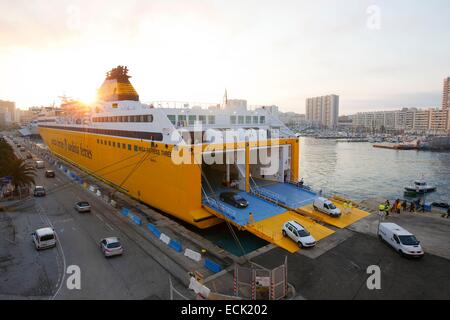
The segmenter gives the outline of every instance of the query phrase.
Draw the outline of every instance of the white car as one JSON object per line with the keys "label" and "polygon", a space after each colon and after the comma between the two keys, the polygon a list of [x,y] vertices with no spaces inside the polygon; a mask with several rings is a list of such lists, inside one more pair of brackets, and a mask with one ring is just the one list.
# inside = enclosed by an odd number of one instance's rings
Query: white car
{"label": "white car", "polygon": [[100,241],[100,246],[101,250],[105,257],[108,257],[116,255],[122,255],[123,253],[123,248],[118,238],[116,237],[107,237],[109,238],[105,238]]}
{"label": "white car", "polygon": [[79,201],[81,202],[77,202],[74,207],[79,213],[85,212],[89,212],[91,211],[91,207],[89,203],[86,201]]}
{"label": "white car", "polygon": [[294,221],[287,221],[283,226],[282,233],[284,237],[288,236],[289,237],[298,244],[300,248],[308,247],[312,247],[316,245],[316,241],[304,227],[300,224]]}
{"label": "white car", "polygon": [[44,228],[42,228],[38,229],[34,232],[31,234],[34,245],[37,250],[44,249],[56,246],[56,235],[53,229],[48,227]]}
{"label": "white car", "polygon": [[322,212],[329,215],[333,217],[338,217],[342,214],[341,213],[340,209],[335,206],[331,201],[323,197],[319,197],[314,200],[313,206],[316,211]]}
{"label": "white car", "polygon": [[424,251],[420,245],[420,241],[417,240],[415,236],[403,228],[394,223],[380,223],[378,233],[379,238],[387,243],[391,246],[399,253],[403,256],[407,256],[420,258],[424,255]]}

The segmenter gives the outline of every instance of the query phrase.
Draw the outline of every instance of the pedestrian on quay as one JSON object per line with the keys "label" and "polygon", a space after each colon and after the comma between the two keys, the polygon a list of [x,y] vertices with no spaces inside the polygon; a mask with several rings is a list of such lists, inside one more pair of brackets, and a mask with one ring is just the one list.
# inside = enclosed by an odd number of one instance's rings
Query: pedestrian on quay
{"label": "pedestrian on quay", "polygon": [[384,211],[386,215],[387,218],[389,216],[389,212],[391,208],[389,200],[386,200],[385,204],[385,208]]}
{"label": "pedestrian on quay", "polygon": [[414,213],[416,210],[416,206],[414,201],[412,201],[410,205],[410,207],[409,212]]}
{"label": "pedestrian on quay", "polygon": [[450,207],[449,207],[446,212],[441,215],[442,218],[449,218],[450,214]]}
{"label": "pedestrian on quay", "polygon": [[425,201],[423,200],[419,200],[419,207],[421,212],[425,212]]}
{"label": "pedestrian on quay", "polygon": [[401,201],[398,199],[397,207],[396,208],[397,214],[400,214],[401,213],[402,205]]}
{"label": "pedestrian on quay", "polygon": [[405,213],[407,210],[407,202],[405,199],[402,203],[402,209]]}
{"label": "pedestrian on quay", "polygon": [[398,201],[400,200],[396,199],[391,207],[391,213],[395,213],[397,209]]}

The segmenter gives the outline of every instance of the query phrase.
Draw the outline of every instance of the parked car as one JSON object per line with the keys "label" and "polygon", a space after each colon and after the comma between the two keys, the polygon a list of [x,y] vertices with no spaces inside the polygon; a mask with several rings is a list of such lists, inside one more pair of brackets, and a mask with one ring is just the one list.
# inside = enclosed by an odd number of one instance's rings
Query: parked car
{"label": "parked car", "polygon": [[342,214],[341,213],[340,209],[335,206],[331,201],[323,197],[319,197],[314,200],[313,205],[313,206],[316,211],[322,212],[329,215],[333,217],[338,217]]}
{"label": "parked car", "polygon": [[391,246],[399,253],[403,256],[407,256],[420,258],[425,254],[419,242],[415,236],[403,228],[394,223],[380,223],[378,233],[380,240],[387,242]]}
{"label": "parked car", "polygon": [[45,173],[45,177],[50,178],[54,178],[55,176],[55,172],[52,170],[46,170]]}
{"label": "parked car", "polygon": [[123,253],[123,248],[118,238],[116,237],[107,237],[109,238],[105,238],[100,241],[100,246],[101,250],[105,257],[108,257],[116,255],[122,255]]}
{"label": "parked car", "polygon": [[312,247],[316,245],[316,240],[310,234],[302,225],[295,221],[289,221],[284,224],[282,229],[282,233],[284,237],[288,236],[290,238],[298,244],[300,248],[308,247]]}
{"label": "parked car", "polygon": [[235,192],[222,192],[220,195],[220,200],[229,204],[237,208],[244,208],[248,207],[248,201],[239,194]]}
{"label": "parked car", "polygon": [[37,250],[49,248],[56,246],[56,235],[53,229],[48,227],[44,228],[42,228],[38,229],[31,234],[34,245]]}
{"label": "parked car", "polygon": [[22,152],[26,151],[25,147],[23,146],[22,146],[18,149]]}
{"label": "parked car", "polygon": [[44,168],[45,166],[45,164],[43,160],[36,160],[35,163],[36,168],[39,169]]}
{"label": "parked car", "polygon": [[74,207],[80,213],[85,212],[89,212],[91,211],[91,207],[89,203],[86,201],[79,201],[81,202],[77,202]]}
{"label": "parked car", "polygon": [[45,188],[42,186],[35,186],[34,191],[33,193],[35,197],[45,196],[46,194]]}

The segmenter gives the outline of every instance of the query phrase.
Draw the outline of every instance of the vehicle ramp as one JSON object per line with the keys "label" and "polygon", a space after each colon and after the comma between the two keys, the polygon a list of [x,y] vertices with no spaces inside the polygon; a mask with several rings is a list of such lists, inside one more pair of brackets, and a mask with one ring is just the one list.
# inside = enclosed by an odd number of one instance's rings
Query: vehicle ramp
{"label": "vehicle ramp", "polygon": [[332,217],[324,213],[316,211],[313,207],[313,202],[318,195],[312,191],[302,187],[289,183],[271,182],[269,181],[255,180],[256,187],[253,188],[253,193],[257,196],[277,204],[289,210],[304,216],[310,217],[317,221],[323,222],[330,225],[340,228],[344,228],[371,214],[354,206],[350,209],[345,209],[344,203],[346,199],[333,198],[329,199],[340,209],[342,213],[340,217]]}
{"label": "vehicle ramp", "polygon": [[241,230],[246,230],[265,240],[278,246],[292,253],[299,250],[298,245],[290,239],[282,236],[282,227],[284,223],[290,220],[296,221],[304,226],[313,236],[316,240],[320,240],[334,233],[334,231],[321,225],[309,218],[300,215],[250,193],[242,191],[238,192],[249,202],[248,208],[238,209],[217,199],[219,192],[215,195],[204,196],[203,205],[209,212],[231,223]]}
{"label": "vehicle ramp", "polygon": [[323,222],[327,224],[335,226],[339,228],[344,228],[371,214],[370,213],[353,206],[351,209],[346,208],[349,212],[347,213],[343,203],[334,199],[330,199],[341,211],[341,215],[338,217],[332,217],[326,214],[319,212],[314,209],[312,204],[296,209],[296,212],[303,214]]}

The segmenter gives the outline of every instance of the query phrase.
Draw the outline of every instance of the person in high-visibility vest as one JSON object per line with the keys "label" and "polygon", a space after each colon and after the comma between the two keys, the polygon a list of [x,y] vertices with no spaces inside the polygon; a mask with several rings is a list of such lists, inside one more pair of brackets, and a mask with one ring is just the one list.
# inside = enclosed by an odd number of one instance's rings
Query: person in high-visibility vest
{"label": "person in high-visibility vest", "polygon": [[348,201],[348,213],[351,213],[352,211],[353,205],[352,207],[352,202],[350,201]]}

